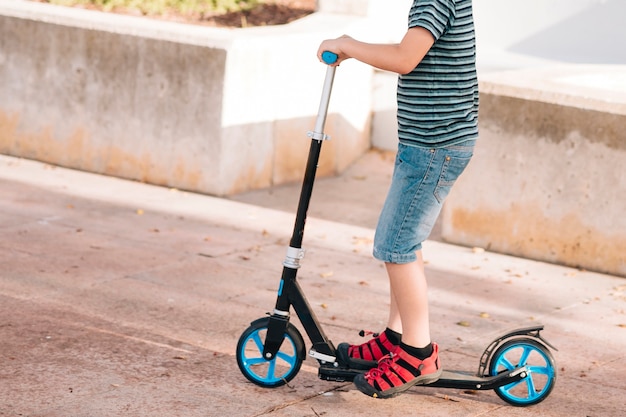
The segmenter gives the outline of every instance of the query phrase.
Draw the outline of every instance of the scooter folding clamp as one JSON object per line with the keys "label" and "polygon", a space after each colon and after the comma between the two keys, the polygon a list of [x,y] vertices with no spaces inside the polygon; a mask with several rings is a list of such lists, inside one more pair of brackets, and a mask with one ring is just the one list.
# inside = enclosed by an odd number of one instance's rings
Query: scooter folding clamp
{"label": "scooter folding clamp", "polygon": [[273,315],[278,316],[289,318],[290,316],[290,315],[289,311],[284,311],[276,309],[273,310]]}
{"label": "scooter folding clamp", "polygon": [[287,248],[287,253],[285,261],[283,262],[283,266],[293,269],[297,269],[300,268],[300,260],[304,258],[305,252],[304,248],[295,248],[291,246]]}
{"label": "scooter folding clamp", "polygon": [[324,140],[330,140],[331,138],[331,136],[324,133],[316,132],[312,131],[308,131],[306,136],[312,139],[321,141]]}

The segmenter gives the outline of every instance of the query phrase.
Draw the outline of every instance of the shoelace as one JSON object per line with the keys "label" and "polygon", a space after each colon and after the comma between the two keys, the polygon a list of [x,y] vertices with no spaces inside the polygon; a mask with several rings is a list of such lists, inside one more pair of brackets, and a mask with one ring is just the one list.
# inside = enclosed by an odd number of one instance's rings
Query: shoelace
{"label": "shoelace", "polygon": [[389,353],[389,354],[382,357],[379,361],[377,367],[370,370],[363,375],[369,381],[377,379],[388,371],[388,370],[393,364],[395,362],[393,353]]}
{"label": "shoelace", "polygon": [[[359,335],[359,336],[364,337],[370,335],[374,337],[372,338],[376,338],[380,336],[380,333],[372,332],[374,331],[364,330],[360,330]],[[363,345],[351,345],[349,349],[349,356],[352,356],[353,352],[358,351],[359,347]],[[370,348],[371,349],[371,345],[375,344],[376,343],[374,339],[372,339],[366,342],[366,343]]]}

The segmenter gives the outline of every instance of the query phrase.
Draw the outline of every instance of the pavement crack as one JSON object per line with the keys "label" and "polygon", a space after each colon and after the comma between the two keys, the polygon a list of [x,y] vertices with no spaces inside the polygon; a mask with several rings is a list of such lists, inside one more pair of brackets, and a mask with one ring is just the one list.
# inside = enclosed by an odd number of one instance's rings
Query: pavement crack
{"label": "pavement crack", "polygon": [[[314,398],[322,396],[328,393],[336,391],[340,391],[351,384],[348,383],[337,386],[330,389],[322,391],[306,396],[302,398],[282,403],[271,407],[258,414],[255,414],[251,417],[260,417],[265,416],[284,409],[292,406],[298,404],[302,403]],[[313,410],[316,415],[319,414]]]}

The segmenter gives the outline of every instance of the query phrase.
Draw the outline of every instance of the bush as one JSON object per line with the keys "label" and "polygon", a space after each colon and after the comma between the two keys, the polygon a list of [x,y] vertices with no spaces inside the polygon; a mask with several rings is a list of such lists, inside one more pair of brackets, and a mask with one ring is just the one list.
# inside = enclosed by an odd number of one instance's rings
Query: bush
{"label": "bush", "polygon": [[162,14],[166,11],[171,10],[185,14],[191,13],[210,14],[241,11],[250,9],[259,4],[259,0],[47,0],[49,3],[68,6],[92,6],[105,11],[111,11],[118,9],[138,10],[143,14]]}

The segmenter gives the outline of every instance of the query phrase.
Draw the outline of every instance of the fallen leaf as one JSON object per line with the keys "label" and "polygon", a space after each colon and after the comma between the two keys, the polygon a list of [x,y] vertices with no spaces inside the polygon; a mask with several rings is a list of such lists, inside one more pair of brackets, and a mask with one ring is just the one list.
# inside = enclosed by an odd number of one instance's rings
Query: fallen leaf
{"label": "fallen leaf", "polygon": [[456,323],[458,325],[464,327],[469,327],[472,325],[469,322],[465,321],[460,321]]}
{"label": "fallen leaf", "polygon": [[321,306],[320,307],[324,309],[327,309],[328,306],[324,303],[323,303],[319,305]]}
{"label": "fallen leaf", "polygon": [[323,278],[328,278],[332,276],[333,276],[334,273],[331,271],[327,271],[329,272],[324,272],[319,275]]}
{"label": "fallen leaf", "polygon": [[481,312],[479,316],[482,318],[489,318],[490,316],[489,314],[485,312]]}
{"label": "fallen leaf", "polygon": [[137,215],[142,215],[144,214],[144,210],[140,209],[137,209],[136,212]]}
{"label": "fallen leaf", "polygon": [[460,400],[456,398],[451,397],[445,394],[436,393],[435,396],[443,400],[453,402],[459,402]]}
{"label": "fallen leaf", "polygon": [[372,243],[372,239],[367,237],[363,237],[353,236],[353,244],[368,244]]}

